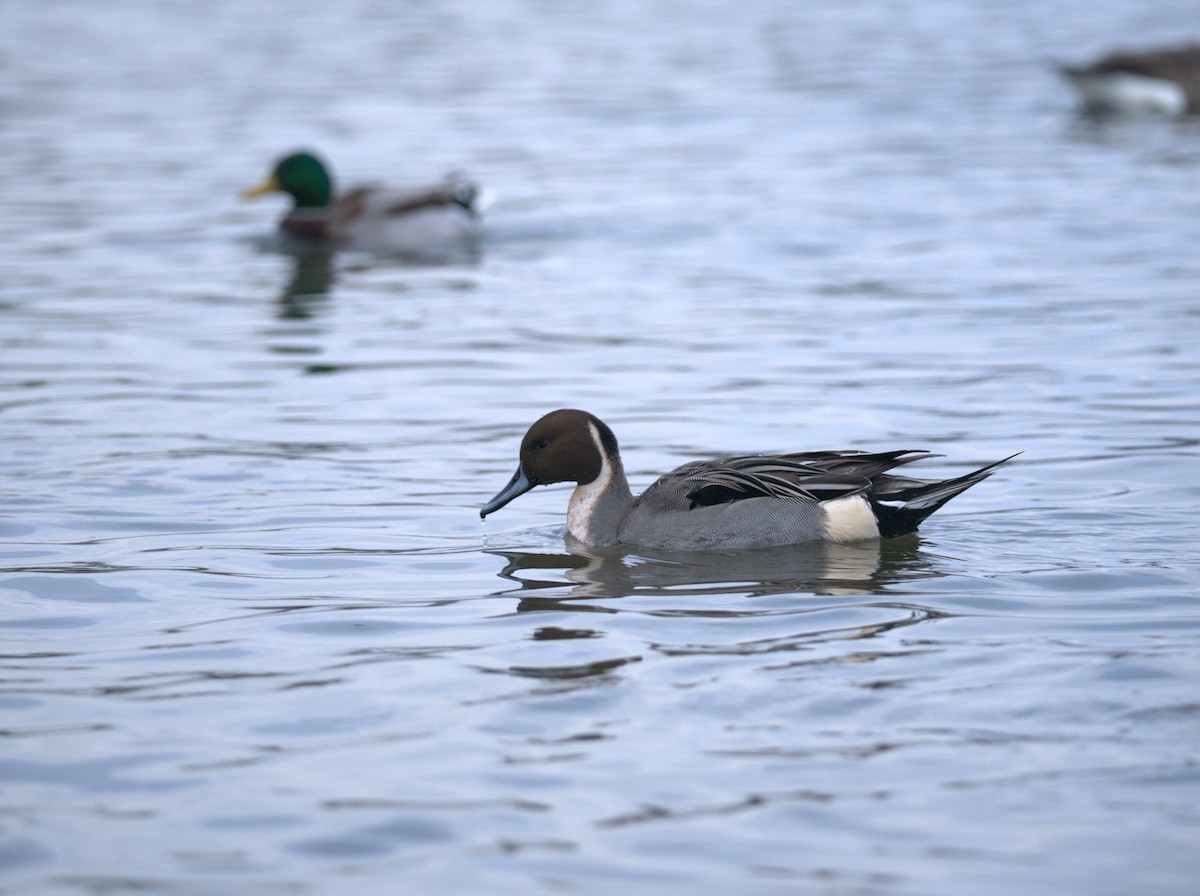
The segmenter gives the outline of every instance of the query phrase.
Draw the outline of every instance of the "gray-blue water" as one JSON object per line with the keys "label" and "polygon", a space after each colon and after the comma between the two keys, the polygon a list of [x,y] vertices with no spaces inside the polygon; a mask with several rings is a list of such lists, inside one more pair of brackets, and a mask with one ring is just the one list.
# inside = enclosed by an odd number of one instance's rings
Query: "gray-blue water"
{"label": "gray-blue water", "polygon": [[[542,3],[533,1],[162,3],[6,2],[0,32],[0,637],[0,892],[7,894],[732,894],[1194,894],[1200,865],[1200,124],[1189,120],[1084,121],[1049,63],[1200,36],[1196,0]],[[616,430],[635,489],[687,459],[754,450],[929,448],[946,455],[926,472],[951,473],[1022,450],[1020,458],[931,518],[918,542],[687,558],[569,553],[563,539],[566,487],[531,492],[480,526],[476,509],[508,480],[527,424],[560,405],[591,409]],[[283,202],[238,203],[279,153],[304,144],[322,150],[343,180],[416,181],[467,170],[493,194],[480,259],[425,267],[353,253],[295,260],[266,244]]]}

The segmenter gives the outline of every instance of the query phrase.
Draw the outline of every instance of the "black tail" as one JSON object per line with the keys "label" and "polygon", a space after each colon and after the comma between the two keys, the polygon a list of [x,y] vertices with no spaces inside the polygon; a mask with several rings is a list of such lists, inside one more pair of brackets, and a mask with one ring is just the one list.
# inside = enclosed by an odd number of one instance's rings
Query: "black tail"
{"label": "black tail", "polygon": [[894,537],[915,532],[922,522],[950,500],[974,485],[989,477],[994,470],[1017,455],[1008,457],[958,477],[946,480],[919,480],[897,477],[881,477],[868,495],[882,537]]}

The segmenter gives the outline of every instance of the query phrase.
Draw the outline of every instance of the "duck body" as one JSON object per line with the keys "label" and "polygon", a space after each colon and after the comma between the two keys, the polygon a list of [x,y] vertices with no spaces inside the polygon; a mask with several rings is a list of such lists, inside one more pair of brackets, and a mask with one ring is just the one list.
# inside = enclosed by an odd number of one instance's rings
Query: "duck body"
{"label": "duck body", "polygon": [[764,456],[740,455],[687,463],[657,480],[642,494],[634,498],[626,480],[615,436],[603,422],[585,411],[566,409],[552,412],[533,424],[522,441],[519,467],[507,486],[480,510],[482,518],[537,485],[573,480],[577,484],[568,504],[567,529],[572,536],[589,546],[606,547],[620,544],[664,550],[718,550],[774,547],[815,542],[845,543],[914,533],[921,521],[958,494],[986,478],[1001,461],[949,480],[923,480],[892,474],[889,470],[933,455],[923,451],[906,450],[877,453],[850,451],[823,451]]}
{"label": "duck body", "polygon": [[477,248],[479,236],[478,189],[471,181],[453,178],[426,187],[401,189],[370,185],[356,187],[342,194],[336,193],[327,167],[312,153],[294,153],[279,160],[265,182],[241,194],[246,200],[278,191],[292,196],[294,206],[279,222],[279,230],[285,237],[310,246],[351,248],[385,254],[432,256],[470,252]]}
{"label": "duck body", "polygon": [[1156,113],[1175,115],[1200,113],[1200,43],[1138,52],[1122,51],[1113,53],[1084,66],[1062,66],[1062,72],[1078,91],[1083,111],[1093,114],[1115,114]]}

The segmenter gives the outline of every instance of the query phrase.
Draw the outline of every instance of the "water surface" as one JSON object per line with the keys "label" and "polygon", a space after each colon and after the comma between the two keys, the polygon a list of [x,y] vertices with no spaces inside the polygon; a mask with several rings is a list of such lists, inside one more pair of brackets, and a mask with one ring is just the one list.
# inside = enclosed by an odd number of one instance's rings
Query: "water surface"
{"label": "water surface", "polygon": [[[324,3],[176,5],[124,1],[10,6],[0,47],[0,134],[6,190],[0,306],[0,893],[516,893],[1191,894],[1200,868],[1200,613],[1198,575],[1200,128],[1195,121],[1082,121],[1048,62],[1200,35],[1195,3],[715,3]],[[586,551],[563,542],[564,487],[537,490],[480,525],[476,509],[509,478],[527,424],[558,406],[587,407],[615,428],[635,489],[688,458],[755,450],[927,448],[946,455],[927,470],[951,474],[1020,450],[1022,457],[933,517],[917,540],[698,557]],[[281,205],[236,202],[281,151],[315,145],[346,180],[414,181],[467,169],[493,192],[480,258],[426,266],[353,253],[291,257],[267,240]]]}

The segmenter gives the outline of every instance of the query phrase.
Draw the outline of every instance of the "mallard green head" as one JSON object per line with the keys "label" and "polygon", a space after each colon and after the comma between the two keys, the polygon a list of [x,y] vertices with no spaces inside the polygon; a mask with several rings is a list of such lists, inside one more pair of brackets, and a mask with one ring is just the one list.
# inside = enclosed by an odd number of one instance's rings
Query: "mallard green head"
{"label": "mallard green head", "polygon": [[333,186],[332,179],[322,161],[311,153],[299,152],[282,158],[265,181],[258,186],[242,193],[242,198],[249,199],[273,192],[284,192],[292,196],[297,208],[320,208],[329,205],[333,196]]}

